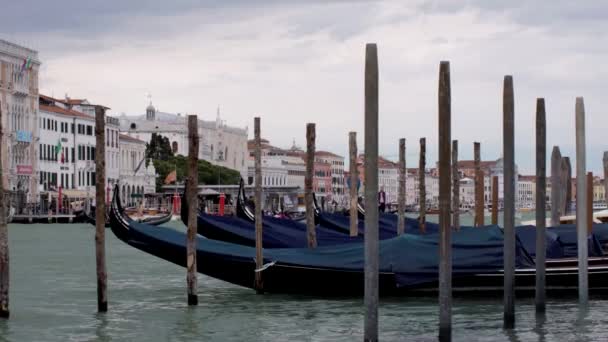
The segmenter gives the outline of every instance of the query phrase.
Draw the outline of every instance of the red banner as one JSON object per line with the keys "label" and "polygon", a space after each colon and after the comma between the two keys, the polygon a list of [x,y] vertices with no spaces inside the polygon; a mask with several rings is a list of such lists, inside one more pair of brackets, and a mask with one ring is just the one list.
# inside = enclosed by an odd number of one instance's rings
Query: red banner
{"label": "red banner", "polygon": [[31,175],[33,170],[31,165],[17,165],[17,174],[22,175]]}

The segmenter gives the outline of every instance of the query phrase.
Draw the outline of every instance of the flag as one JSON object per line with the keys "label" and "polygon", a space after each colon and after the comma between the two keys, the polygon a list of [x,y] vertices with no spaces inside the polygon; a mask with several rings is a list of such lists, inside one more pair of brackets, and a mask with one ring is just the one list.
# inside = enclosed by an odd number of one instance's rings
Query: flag
{"label": "flag", "polygon": [[[60,154],[58,153],[62,151],[62,149],[61,140],[58,140],[58,142],[56,146],[55,147],[55,154],[58,155]],[[61,158],[62,159],[63,159],[62,155]]]}
{"label": "flag", "polygon": [[169,184],[175,182],[176,182],[176,170],[175,170],[171,172],[167,175],[167,176],[165,180],[165,184]]}

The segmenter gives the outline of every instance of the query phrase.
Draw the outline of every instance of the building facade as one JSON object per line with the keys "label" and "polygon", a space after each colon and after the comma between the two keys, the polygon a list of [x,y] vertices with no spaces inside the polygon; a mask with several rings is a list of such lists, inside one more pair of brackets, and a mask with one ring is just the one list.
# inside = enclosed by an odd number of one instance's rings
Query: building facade
{"label": "building facade", "polygon": [[33,202],[38,196],[38,180],[36,172],[38,168],[37,162],[39,134],[37,130],[38,114],[38,94],[39,90],[38,79],[40,64],[38,57],[38,52],[0,39],[0,110],[2,114],[2,125],[4,132],[1,143],[2,153],[2,181],[6,190],[23,191],[26,195],[27,202]]}
{"label": "building facade", "polygon": [[[199,159],[206,160],[213,164],[223,166],[240,172],[242,177],[246,178],[248,173],[247,158],[247,128],[240,128],[227,125],[220,117],[219,108],[215,121],[198,120],[198,131],[200,139]],[[122,133],[143,141],[149,142],[153,133],[157,133],[169,139],[173,152],[184,156],[188,156],[188,140],[187,115],[175,114],[157,111],[155,107],[150,103],[146,110],[146,114],[137,116],[120,115],[120,129]]]}
{"label": "building facade", "polygon": [[316,161],[323,164],[329,164],[331,169],[331,183],[329,187],[329,191],[332,200],[341,205],[346,206],[345,188],[344,179],[344,157],[327,151],[316,151],[315,156]]}
{"label": "building facade", "polygon": [[119,182],[120,186],[120,195],[122,203],[130,205],[135,203],[146,194],[151,193],[155,193],[156,181],[156,171],[152,162],[146,166],[145,154],[146,150],[146,142],[120,133],[119,138],[120,160]]}
{"label": "building facade", "polygon": [[[43,95],[39,95],[39,112],[38,128],[40,132],[38,160],[40,167],[37,171],[39,179],[38,190],[43,191],[56,191],[60,188],[85,191],[87,197],[94,197],[96,189],[95,184],[96,171],[95,166],[96,141],[95,128],[94,106],[81,99],[79,104],[70,103],[69,99],[57,99]],[[106,116],[106,130],[105,134],[106,152],[106,171],[107,197],[111,196],[114,186],[119,180],[119,150],[118,119]]]}

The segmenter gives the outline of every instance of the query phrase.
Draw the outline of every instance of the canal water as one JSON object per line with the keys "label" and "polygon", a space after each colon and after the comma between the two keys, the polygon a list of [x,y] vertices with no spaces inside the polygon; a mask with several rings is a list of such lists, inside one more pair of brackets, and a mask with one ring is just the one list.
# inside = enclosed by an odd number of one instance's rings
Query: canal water
{"label": "canal water", "polygon": [[[107,230],[106,241],[109,281],[109,313],[96,314],[94,228],[86,224],[9,225],[11,268],[11,319],[0,323],[0,341],[361,341],[363,336],[363,298],[324,299],[281,295],[257,295],[251,290],[238,287],[199,275],[199,307],[186,307],[185,269],[136,250],[118,240]],[[593,300],[587,310],[580,310],[575,299],[549,300],[546,319],[542,321],[535,319],[533,300],[517,300],[517,329],[511,332],[502,331],[502,298],[478,300],[455,299],[453,313],[454,341],[608,341],[608,301]],[[436,341],[438,310],[435,298],[382,298],[380,309],[380,337],[382,341]],[[171,222],[178,228],[184,229],[180,222]]]}

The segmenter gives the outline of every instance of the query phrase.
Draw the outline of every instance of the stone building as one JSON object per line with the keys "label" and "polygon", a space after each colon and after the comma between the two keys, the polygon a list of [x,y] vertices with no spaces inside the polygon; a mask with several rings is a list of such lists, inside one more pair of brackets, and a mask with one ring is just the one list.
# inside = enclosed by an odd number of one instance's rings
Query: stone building
{"label": "stone building", "polygon": [[140,198],[149,193],[155,193],[156,179],[156,171],[151,161],[147,167],[145,159],[146,142],[123,134],[119,134],[120,158],[120,193],[122,202],[128,204],[136,203]]}
{"label": "stone building", "polygon": [[[227,125],[220,117],[219,108],[215,121],[198,120],[198,127],[200,140],[199,151],[199,159],[206,160],[213,164],[223,166],[240,172],[243,178],[247,178],[247,128],[240,128]],[[124,113],[120,117],[120,131],[124,134],[149,143],[153,132],[169,138],[173,153],[188,156],[188,140],[187,115],[168,113],[159,111],[150,103],[146,109],[146,114],[127,117]]]}
{"label": "stone building", "polygon": [[0,143],[2,150],[2,179],[5,189],[20,191],[26,194],[26,202],[33,202],[38,196],[38,176],[36,172],[38,168],[37,162],[39,133],[37,129],[38,115],[39,72],[40,64],[37,51],[0,39],[0,109],[2,113],[2,125],[4,133]]}

